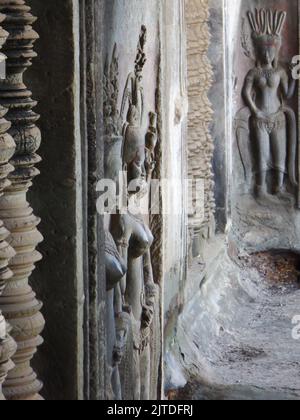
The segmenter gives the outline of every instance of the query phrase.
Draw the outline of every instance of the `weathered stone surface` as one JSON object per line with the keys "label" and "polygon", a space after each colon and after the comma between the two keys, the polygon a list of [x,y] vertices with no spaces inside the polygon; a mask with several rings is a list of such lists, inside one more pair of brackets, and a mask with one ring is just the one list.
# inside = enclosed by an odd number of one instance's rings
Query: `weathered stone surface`
{"label": "weathered stone surface", "polygon": [[198,203],[205,208],[197,207],[191,216],[189,222],[192,236],[193,248],[192,252],[195,257],[200,255],[203,242],[214,234],[215,225],[214,221],[215,205],[214,191],[215,187],[214,179],[212,169],[212,162],[214,151],[214,147],[213,140],[210,133],[210,125],[212,121],[213,111],[208,96],[213,80],[212,68],[207,56],[210,40],[210,35],[208,26],[209,12],[209,1],[187,0],[185,3],[185,13],[187,33],[188,80],[188,98],[189,102],[188,123],[188,173],[189,179],[201,179],[204,183],[204,203]]}
{"label": "weathered stone surface", "polygon": [[213,81],[208,95],[213,112],[212,122],[210,126],[210,132],[214,145],[213,170],[215,185],[215,197],[216,211],[215,215],[216,223],[216,231],[219,233],[224,233],[228,218],[228,205],[227,201],[228,193],[228,179],[227,174],[229,163],[226,158],[227,150],[227,145],[223,135],[226,131],[226,120],[224,116],[226,112],[225,87],[224,78],[225,80],[225,71],[224,64],[225,60],[224,25],[224,12],[219,0],[209,0],[209,15],[208,22],[210,34],[210,43],[207,55],[212,67]]}
{"label": "weathered stone surface", "polygon": [[229,258],[226,252],[221,251],[218,258],[214,258],[206,273],[206,277],[197,293],[187,306],[179,321],[178,335],[174,349],[178,353],[189,384],[181,395],[193,399],[275,399],[300,399],[299,362],[299,342],[292,338],[292,320],[297,312],[300,291],[298,282],[286,282],[286,273],[278,274],[275,281],[269,268],[273,265],[268,263],[266,272],[269,276],[265,276],[263,267],[251,268],[245,262],[248,258],[246,254],[234,261]]}
{"label": "weathered stone surface", "polygon": [[[186,279],[188,237],[187,233],[188,229],[186,206],[186,191],[182,179],[187,177],[186,138],[188,105],[187,84],[187,76],[185,22],[185,5],[183,0],[179,0],[175,3],[167,1],[161,2],[162,8],[161,33],[160,76],[159,81],[161,114],[159,119],[161,151],[162,155],[161,177],[176,182],[175,187],[169,191],[163,188],[162,195],[162,215],[161,220],[162,228],[162,278],[164,306],[163,310],[165,346],[167,347],[169,340],[172,341],[178,313],[181,311],[184,299],[183,291]],[[178,50],[178,54],[173,53]]]}
{"label": "weathered stone surface", "polygon": [[235,223],[232,227],[229,237],[236,245],[240,249],[244,249],[248,252],[253,252],[278,249],[281,250],[289,250],[300,251],[300,231],[299,227],[300,219],[300,213],[293,205],[288,206],[279,199],[275,199],[273,205],[265,206],[258,206],[256,201],[251,194],[244,194],[235,204],[233,215]]}

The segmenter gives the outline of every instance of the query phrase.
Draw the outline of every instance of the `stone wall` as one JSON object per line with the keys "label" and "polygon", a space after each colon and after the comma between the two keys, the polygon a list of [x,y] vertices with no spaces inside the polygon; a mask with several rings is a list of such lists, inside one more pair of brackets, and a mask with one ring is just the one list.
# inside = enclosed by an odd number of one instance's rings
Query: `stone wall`
{"label": "stone wall", "polygon": [[203,180],[204,186],[204,202],[198,203],[205,208],[202,208],[196,205],[195,212],[189,216],[189,223],[191,238],[192,256],[197,257],[202,254],[205,241],[215,234],[215,224],[214,215],[215,213],[214,178],[212,170],[212,163],[214,151],[214,143],[210,131],[213,114],[211,103],[209,101],[208,96],[213,80],[212,68],[207,55],[210,42],[210,36],[208,24],[209,16],[209,1],[187,0],[185,3],[185,9],[187,33],[188,81],[188,96],[189,102],[188,125],[188,174],[190,179],[199,180]]}
{"label": "stone wall", "polygon": [[225,83],[225,70],[224,66],[225,58],[225,39],[224,12],[221,0],[209,0],[209,12],[208,23],[210,35],[210,42],[207,55],[212,67],[212,76],[213,80],[209,90],[208,95],[213,111],[212,121],[210,127],[210,132],[214,145],[214,154],[212,164],[215,184],[214,193],[216,208],[215,214],[216,224],[216,233],[224,233],[226,228],[228,216],[228,167],[227,156],[228,152],[227,145],[224,134],[226,131],[226,120],[224,116],[226,112]]}
{"label": "stone wall", "polygon": [[[163,243],[164,257],[163,262],[164,288],[165,338],[167,342],[172,336],[174,323],[183,303],[183,292],[187,266],[187,218],[186,203],[187,197],[183,181],[187,176],[186,154],[187,146],[186,140],[187,120],[187,89],[186,78],[187,74],[186,57],[186,34],[184,22],[184,1],[177,0],[173,2],[167,1],[163,2],[161,30],[161,73],[162,119],[163,140],[162,147],[162,177],[171,181],[176,181],[175,188],[163,191]],[[174,51],[179,52],[174,55]]]}
{"label": "stone wall", "polygon": [[38,296],[45,303],[42,311],[46,321],[44,336],[45,343],[36,357],[35,364],[41,378],[44,382],[43,396],[48,399],[77,399],[82,397],[83,387],[82,367],[83,359],[83,282],[82,265],[81,174],[81,149],[79,131],[79,60],[79,21],[76,1],[66,0],[54,0],[47,2],[40,0],[32,0],[28,2],[38,19],[35,28],[40,36],[36,49],[38,56],[33,66],[25,76],[38,102],[37,112],[41,115],[39,126],[42,132],[43,141],[40,152],[43,160],[39,168],[41,173],[33,187],[30,198],[36,212],[42,219],[40,229],[46,239],[40,248],[44,258],[34,274],[32,281]]}

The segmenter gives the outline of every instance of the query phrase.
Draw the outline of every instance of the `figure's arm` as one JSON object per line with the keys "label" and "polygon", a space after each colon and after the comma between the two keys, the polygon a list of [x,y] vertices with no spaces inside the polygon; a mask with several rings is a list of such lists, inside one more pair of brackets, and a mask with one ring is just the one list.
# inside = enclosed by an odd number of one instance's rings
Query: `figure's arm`
{"label": "figure's arm", "polygon": [[[111,233],[117,245],[118,251],[123,260],[127,266],[128,260],[128,241],[126,237],[126,232],[125,221],[122,215],[118,214],[111,217],[111,223],[110,230],[111,228]],[[126,283],[127,275],[126,272],[124,276],[119,283],[115,288],[114,301],[115,310],[116,314],[117,314],[123,311],[123,306],[125,302]]]}
{"label": "figure's arm", "polygon": [[289,78],[289,77],[286,71],[284,70],[282,70],[281,75],[281,89],[284,99],[290,99],[294,96],[296,87],[296,81],[292,76],[291,81],[290,83]]}
{"label": "figure's arm", "polygon": [[129,74],[128,78],[127,79],[126,84],[123,95],[122,100],[120,113],[120,117],[122,120],[123,122],[126,118],[125,111],[126,110],[126,106],[129,100],[133,101],[132,94],[132,74]]}
{"label": "figure's arm", "polygon": [[246,104],[250,109],[250,110],[253,115],[257,115],[259,111],[253,99],[252,94],[254,82],[254,75],[252,71],[250,71],[247,76],[244,83],[243,92],[243,98]]}

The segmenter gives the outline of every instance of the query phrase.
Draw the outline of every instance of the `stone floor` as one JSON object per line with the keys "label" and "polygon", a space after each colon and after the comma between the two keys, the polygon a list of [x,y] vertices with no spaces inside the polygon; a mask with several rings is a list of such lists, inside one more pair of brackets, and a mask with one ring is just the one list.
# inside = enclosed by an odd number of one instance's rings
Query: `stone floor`
{"label": "stone floor", "polygon": [[[204,399],[257,400],[300,400],[300,342],[292,338],[293,327],[292,320],[295,315],[300,315],[300,285],[296,276],[292,275],[290,282],[285,278],[282,284],[276,276],[276,281],[272,282],[272,270],[266,279],[263,269],[251,268],[242,260],[237,265],[228,257],[224,247],[218,256],[214,256],[208,265],[200,287],[188,304],[180,319],[176,339],[170,352],[178,363],[177,368],[173,362],[173,369],[181,369],[187,385],[182,388],[182,377],[180,392],[173,394],[173,398],[200,400]],[[189,280],[190,286],[200,282],[195,266]],[[169,389],[179,387],[170,379]]]}
{"label": "stone floor", "polygon": [[259,205],[251,195],[245,194],[236,198],[236,201],[232,208],[232,226],[230,235],[239,248],[243,248],[251,252],[261,251],[271,249],[281,249],[296,250],[300,251],[300,212],[295,206],[295,202],[288,203],[273,197],[274,202],[267,202],[263,205]]}

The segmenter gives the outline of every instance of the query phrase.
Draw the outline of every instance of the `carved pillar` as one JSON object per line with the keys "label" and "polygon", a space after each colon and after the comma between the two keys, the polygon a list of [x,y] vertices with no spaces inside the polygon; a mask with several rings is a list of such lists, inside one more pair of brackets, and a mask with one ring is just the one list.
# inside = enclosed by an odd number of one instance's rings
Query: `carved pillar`
{"label": "carved pillar", "polygon": [[212,68],[207,56],[210,39],[208,24],[209,12],[209,0],[186,0],[185,7],[185,11],[187,26],[187,48],[188,70],[188,96],[189,102],[188,125],[188,171],[189,179],[202,179],[204,182],[204,219],[203,216],[203,209],[198,208],[190,217],[189,224],[193,246],[193,257],[200,256],[203,241],[213,234],[215,226],[214,219],[215,206],[214,191],[214,183],[212,167],[212,161],[214,148],[213,141],[209,131],[209,127],[212,121],[213,112],[208,97],[208,93],[211,87],[213,79],[213,75]]}
{"label": "carved pillar", "polygon": [[[4,187],[7,187],[10,183],[7,178],[14,168],[8,162],[13,155],[15,150],[15,144],[12,137],[6,132],[10,127],[10,123],[6,120],[4,118],[7,112],[7,109],[0,105],[0,195],[2,195]],[[2,392],[2,385],[6,377],[9,370],[12,369],[14,365],[10,359],[16,350],[16,345],[13,339],[8,334],[10,329],[7,325],[5,320],[0,310],[0,400],[4,399]],[[12,273],[8,266],[10,259],[16,255],[13,249],[6,241],[9,235],[9,233],[0,219],[0,295],[1,295],[5,287],[7,281],[12,277]],[[7,39],[8,33],[0,26],[0,49]],[[5,15],[0,14],[0,24],[5,19]]]}
{"label": "carved pillar", "polygon": [[16,366],[9,374],[4,384],[3,391],[6,398],[16,400],[31,400],[42,399],[39,395],[42,385],[30,365],[31,360],[42,340],[40,336],[44,326],[44,319],[40,312],[41,306],[27,280],[35,267],[35,263],[41,259],[41,254],[34,249],[43,239],[37,228],[40,221],[34,214],[27,201],[26,196],[33,179],[40,172],[34,167],[41,159],[36,153],[40,145],[41,139],[40,131],[35,124],[39,116],[31,110],[37,104],[31,97],[31,93],[23,83],[23,73],[31,64],[31,60],[37,55],[33,51],[33,45],[38,36],[30,25],[37,19],[31,15],[30,10],[23,0],[0,0],[0,11],[7,15],[3,27],[9,34],[8,40],[3,51],[7,58],[7,79],[0,84],[0,103],[8,108],[7,118],[12,125],[9,131],[16,143],[16,152],[10,163],[16,168],[9,177],[12,185],[5,189],[5,194],[0,200],[0,214],[5,226],[11,234],[10,243],[16,251],[16,256],[12,258],[10,265],[13,275],[0,299],[0,306],[6,318],[12,327],[12,336],[16,340],[18,348],[13,360]]}

